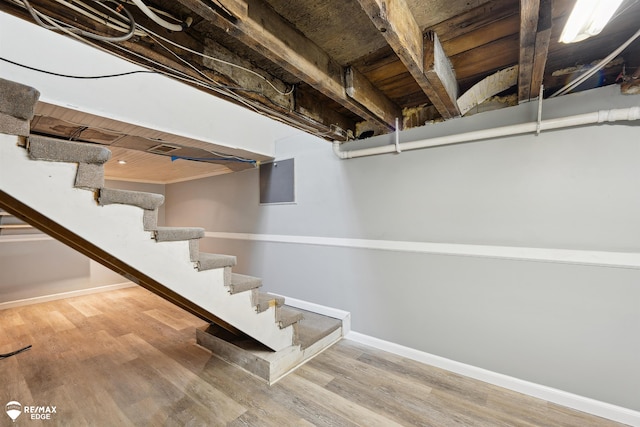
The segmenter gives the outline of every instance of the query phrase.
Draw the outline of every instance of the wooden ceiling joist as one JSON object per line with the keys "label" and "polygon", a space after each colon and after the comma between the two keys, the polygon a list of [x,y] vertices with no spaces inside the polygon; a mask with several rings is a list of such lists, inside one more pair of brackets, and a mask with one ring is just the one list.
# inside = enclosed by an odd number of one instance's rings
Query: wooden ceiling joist
{"label": "wooden ceiling joist", "polygon": [[[457,105],[458,87],[456,76],[449,59],[443,49],[436,33],[431,32],[426,35],[424,49],[424,74],[446,110],[451,117],[457,117],[461,115]],[[442,115],[442,110],[438,110]]]}
{"label": "wooden ceiling joist", "polygon": [[355,100],[358,100],[365,107],[379,116],[384,118],[385,122],[395,122],[395,118],[402,119],[402,110],[373,86],[369,80],[353,67],[347,67],[345,74],[346,93]]}
{"label": "wooden ceiling joist", "polygon": [[530,94],[530,98],[535,98],[539,96],[543,80],[549,49],[552,26],[552,13],[551,0],[541,0],[537,28],[532,76]]}
{"label": "wooden ceiling joist", "polygon": [[217,3],[233,15],[232,20],[199,0],[179,0],[180,3],[213,24],[221,28],[251,48],[277,63],[287,71],[323,94],[337,102],[363,119],[382,124],[390,128],[395,128],[395,118],[390,122],[388,118],[394,116],[395,112],[384,111],[384,106],[378,105],[375,113],[363,107],[364,103],[347,95],[344,83],[344,69],[324,51],[300,32],[262,0],[216,0]]}
{"label": "wooden ceiling joist", "polygon": [[329,129],[323,135],[334,140],[344,141],[348,139],[353,139],[356,128],[356,123],[337,111],[321,99],[322,95],[315,91],[309,90],[297,90],[294,92],[295,98],[295,111],[300,122],[312,124],[315,123],[321,123]]}
{"label": "wooden ceiling joist", "polygon": [[[293,97],[289,92],[290,88],[286,83],[270,75],[254,65],[249,61],[243,58],[211,39],[205,39],[204,44],[204,53],[208,56],[202,58],[202,64],[206,69],[211,70],[219,76],[224,76],[232,81],[245,92],[262,93],[268,96],[272,103],[290,110],[294,108]],[[216,57],[218,60],[211,59]]]}
{"label": "wooden ceiling joist", "polygon": [[457,91],[457,84],[453,70],[436,36],[431,38],[427,41],[426,50],[423,34],[407,4],[404,0],[358,0],[361,6],[398,56],[418,84],[441,115],[446,119],[461,116],[456,103]]}
{"label": "wooden ceiling joist", "polygon": [[549,47],[552,20],[550,0],[520,0],[520,45],[518,91],[518,102],[525,102],[538,96],[544,73]]}

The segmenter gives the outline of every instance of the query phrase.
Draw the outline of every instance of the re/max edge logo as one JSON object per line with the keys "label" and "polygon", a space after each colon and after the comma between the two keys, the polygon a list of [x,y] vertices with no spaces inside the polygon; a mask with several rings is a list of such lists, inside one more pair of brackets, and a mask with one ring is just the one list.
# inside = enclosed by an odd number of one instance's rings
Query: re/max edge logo
{"label": "re/max edge logo", "polygon": [[52,415],[57,413],[56,411],[57,407],[52,405],[43,406],[37,405],[30,405],[24,406],[19,402],[15,401],[11,401],[6,404],[5,410],[7,414],[12,420],[15,423],[18,418],[24,413],[29,419],[36,420],[52,420]]}

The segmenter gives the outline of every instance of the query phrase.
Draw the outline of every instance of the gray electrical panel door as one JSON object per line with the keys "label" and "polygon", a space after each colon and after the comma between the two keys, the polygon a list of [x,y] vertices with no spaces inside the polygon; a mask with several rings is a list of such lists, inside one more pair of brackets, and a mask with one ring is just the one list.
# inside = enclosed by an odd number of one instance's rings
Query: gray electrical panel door
{"label": "gray electrical panel door", "polygon": [[261,164],[259,169],[260,177],[260,204],[295,203],[295,189],[294,180],[295,176],[294,165],[294,159],[280,160],[265,164]]}

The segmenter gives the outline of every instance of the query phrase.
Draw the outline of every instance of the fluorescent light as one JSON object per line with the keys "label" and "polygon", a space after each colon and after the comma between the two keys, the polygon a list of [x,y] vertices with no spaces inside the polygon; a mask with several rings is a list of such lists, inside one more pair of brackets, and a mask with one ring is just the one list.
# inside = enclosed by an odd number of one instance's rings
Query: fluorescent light
{"label": "fluorescent light", "polygon": [[578,42],[600,33],[618,8],[623,0],[577,0],[572,12],[564,28],[559,42],[568,43]]}

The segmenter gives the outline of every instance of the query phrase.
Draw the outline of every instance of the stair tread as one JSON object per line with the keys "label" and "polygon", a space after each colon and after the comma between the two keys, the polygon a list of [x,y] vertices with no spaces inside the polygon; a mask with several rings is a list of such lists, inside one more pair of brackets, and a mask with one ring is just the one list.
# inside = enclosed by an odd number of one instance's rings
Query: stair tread
{"label": "stair tread", "polygon": [[232,273],[231,278],[231,283],[229,284],[230,292],[233,294],[258,288],[262,286],[262,280],[259,278],[251,276],[239,274],[240,273]]}
{"label": "stair tread", "polygon": [[303,317],[297,324],[297,342],[304,349],[319,341],[333,332],[342,327],[342,320],[296,308],[296,310],[302,313]]}
{"label": "stair tread", "polygon": [[158,227],[153,233],[155,240],[159,242],[168,241],[179,241],[197,239],[203,238],[205,234],[204,228],[196,227]]}
{"label": "stair tread", "polygon": [[219,254],[205,253],[200,252],[198,256],[197,267],[199,271],[221,268],[227,267],[231,267],[236,265],[237,261],[235,256]]}
{"label": "stair tread", "polygon": [[82,143],[46,137],[36,136],[29,136],[29,154],[33,159],[43,160],[69,162],[74,162],[92,164],[103,164],[109,160],[111,156],[110,150],[102,146],[96,144]]}
{"label": "stair tread", "polygon": [[286,298],[263,292],[258,292],[258,301],[256,307],[257,311],[260,312],[266,311],[269,307],[278,307],[283,305]]}
{"label": "stair tread", "polygon": [[164,203],[164,195],[159,194],[135,191],[104,188],[100,189],[99,202],[101,205],[114,204],[126,204],[136,206],[148,210],[154,210]]}
{"label": "stair tread", "polygon": [[284,328],[298,322],[303,319],[304,315],[302,311],[289,306],[284,305],[279,307],[277,311],[277,319],[276,319],[279,324],[280,328]]}

